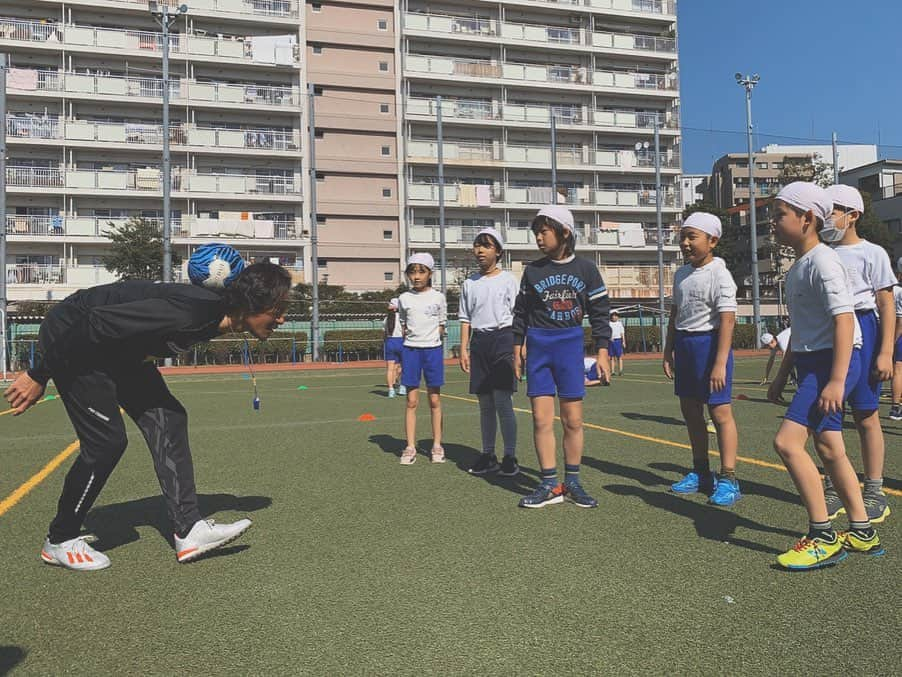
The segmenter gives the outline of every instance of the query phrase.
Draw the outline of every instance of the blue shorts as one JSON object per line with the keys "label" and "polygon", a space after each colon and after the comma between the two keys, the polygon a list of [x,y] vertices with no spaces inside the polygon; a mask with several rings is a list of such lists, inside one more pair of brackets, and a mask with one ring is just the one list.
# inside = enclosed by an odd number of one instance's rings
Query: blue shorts
{"label": "blue shorts", "polygon": [[597,363],[595,363],[589,369],[585,370],[585,379],[591,381],[600,380],[600,376],[598,370]]}
{"label": "blue shorts", "polygon": [[[784,418],[803,425],[817,433],[825,431],[841,431],[844,411],[826,415],[818,409],[818,400],[821,392],[828,382],[832,368],[833,353],[832,349],[812,352],[794,352],[794,362],[797,373],[798,388],[787,410]],[[848,397],[861,372],[860,350],[854,348],[845,385],[844,397]]]}
{"label": "blue shorts", "polygon": [[726,384],[722,390],[714,392],[710,390],[710,376],[716,356],[718,335],[716,331],[692,333],[677,330],[674,343],[674,359],[675,363],[674,386],[675,393],[678,397],[696,399],[711,406],[729,404],[731,400],[733,369],[733,352],[729,352],[726,368]]}
{"label": "blue shorts", "polygon": [[585,373],[583,365],[584,335],[582,327],[575,327],[559,329],[547,329],[530,327],[527,331],[526,340],[527,353],[526,368],[528,385],[527,392],[528,397],[547,396],[556,396],[567,399],[582,399],[585,395]]}
{"label": "blue shorts", "polygon": [[895,341],[894,360],[896,362],[902,362],[902,335]]}
{"label": "blue shorts", "polygon": [[855,312],[861,328],[862,338],[862,346],[860,350],[860,373],[851,391],[847,397],[850,408],[854,411],[873,411],[879,409],[879,400],[882,383],[873,379],[880,337],[879,332],[879,324],[876,313],[872,310]]}
{"label": "blue shorts", "polygon": [[608,347],[609,357],[622,357],[623,353],[623,339],[612,339],[609,343]]}
{"label": "blue shorts", "polygon": [[404,345],[402,356],[402,368],[401,383],[407,388],[416,388],[420,386],[421,377],[425,377],[426,387],[439,387],[444,385],[444,370],[443,347],[439,346],[428,348],[409,347]]}
{"label": "blue shorts", "polygon": [[384,347],[384,355],[386,361],[401,363],[402,359],[403,343],[404,339],[401,337],[392,337],[385,340]]}

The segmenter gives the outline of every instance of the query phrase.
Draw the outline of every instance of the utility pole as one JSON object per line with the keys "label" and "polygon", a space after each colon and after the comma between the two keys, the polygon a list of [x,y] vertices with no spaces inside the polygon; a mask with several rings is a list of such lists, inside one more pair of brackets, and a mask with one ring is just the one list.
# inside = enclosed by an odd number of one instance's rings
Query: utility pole
{"label": "utility pole", "polygon": [[6,77],[8,64],[7,55],[0,53],[0,369],[4,381],[7,376],[7,341],[6,337],[7,317],[7,291],[6,248],[7,222],[6,215]]}
{"label": "utility pole", "polygon": [[833,180],[834,184],[839,184],[839,172],[840,174],[839,160],[837,134],[834,130],[832,134],[832,143],[833,165]]}
{"label": "utility pole", "polygon": [[755,166],[753,154],[753,132],[751,98],[752,90],[758,83],[761,77],[757,74],[744,76],[740,73],[736,73],[735,78],[738,84],[746,90],[747,141],[748,150],[750,221],[752,294],[753,308],[753,318],[756,334],[756,346],[760,345],[761,330],[760,321],[760,304],[759,271],[757,250],[756,191],[754,172]]}
{"label": "utility pole", "polygon": [[443,145],[442,100],[440,94],[436,99],[437,137],[438,186],[439,223],[440,269],[440,289],[444,295],[447,290],[446,279],[447,275],[446,260],[445,218]]}
{"label": "utility pole", "polygon": [[658,269],[659,313],[659,319],[662,337],[664,330],[665,302],[664,295],[664,275],[662,210],[663,194],[661,180],[660,135],[660,121],[657,114],[655,115],[654,132],[655,172],[656,196],[657,255]]}
{"label": "utility pole", "polygon": [[551,152],[551,172],[552,194],[552,204],[557,204],[557,161],[556,152],[557,148],[556,135],[556,113],[554,107],[551,105],[551,125],[550,130]]}
{"label": "utility pole", "polygon": [[310,239],[312,266],[311,286],[312,290],[311,339],[312,343],[312,358],[315,363],[319,360],[319,293],[318,270],[318,238],[316,182],[317,183],[315,153],[315,89],[313,83],[308,83],[308,116],[309,138],[309,166],[310,188]]}

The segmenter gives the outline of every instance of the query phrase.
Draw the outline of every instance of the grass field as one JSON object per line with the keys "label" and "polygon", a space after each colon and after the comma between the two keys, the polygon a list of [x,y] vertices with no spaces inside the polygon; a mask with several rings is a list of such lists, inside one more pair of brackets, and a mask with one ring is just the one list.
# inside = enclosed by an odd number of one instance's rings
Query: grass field
{"label": "grass field", "polygon": [[[747,358],[738,363],[734,407],[740,430],[740,479],[745,498],[731,511],[708,506],[700,496],[677,497],[666,490],[690,462],[678,404],[655,362],[627,362],[628,373],[610,388],[591,389],[585,402],[586,448],[582,482],[601,504],[595,511],[564,504],[537,510],[517,509],[517,500],[537,483],[527,398],[517,395],[521,477],[508,481],[465,474],[479,447],[478,410],[458,369],[449,367],[444,402],[447,464],[432,466],[424,455],[411,467],[401,467],[403,399],[386,399],[379,370],[276,373],[259,377],[263,409],[252,411],[250,383],[239,375],[170,377],[168,382],[190,411],[193,451],[203,512],[222,521],[249,515],[255,526],[234,545],[191,565],[176,564],[149,454],[137,429],[129,423],[131,445],[86,524],[114,563],[107,571],[84,575],[40,564],[39,549],[71,457],[0,517],[3,570],[0,598],[0,670],[21,674],[552,674],[730,674],[843,673],[898,674],[902,663],[900,608],[902,425],[885,420],[891,516],[879,531],[888,551],[885,557],[852,556],[829,570],[791,574],[775,568],[774,559],[805,530],[806,516],[770,445],[782,413],[755,384],[763,361]],[[60,401],[44,402],[23,417],[0,416],[0,501],[75,440]],[[857,434],[846,432],[849,453],[860,470]],[[420,437],[428,448],[428,409],[421,406]],[[377,420],[357,421],[366,412]]]}

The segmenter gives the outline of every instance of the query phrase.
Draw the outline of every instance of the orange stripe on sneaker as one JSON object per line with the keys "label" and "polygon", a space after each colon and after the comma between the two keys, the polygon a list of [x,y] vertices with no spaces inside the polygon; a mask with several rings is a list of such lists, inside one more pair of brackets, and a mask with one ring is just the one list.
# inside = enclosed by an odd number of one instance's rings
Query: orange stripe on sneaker
{"label": "orange stripe on sneaker", "polygon": [[93,563],[93,559],[86,553],[83,554],[85,555],[83,555],[86,561],[90,563]]}
{"label": "orange stripe on sneaker", "polygon": [[180,559],[186,555],[187,555],[194,552],[199,548],[194,547],[196,548],[192,548],[186,549],[177,553],[177,558]]}
{"label": "orange stripe on sneaker", "polygon": [[70,564],[74,564],[75,562],[75,560],[72,554],[72,553],[67,551],[66,555],[67,553],[68,560]]}
{"label": "orange stripe on sneaker", "polygon": [[83,563],[84,561],[81,553],[76,553],[76,558],[78,562],[79,563]]}

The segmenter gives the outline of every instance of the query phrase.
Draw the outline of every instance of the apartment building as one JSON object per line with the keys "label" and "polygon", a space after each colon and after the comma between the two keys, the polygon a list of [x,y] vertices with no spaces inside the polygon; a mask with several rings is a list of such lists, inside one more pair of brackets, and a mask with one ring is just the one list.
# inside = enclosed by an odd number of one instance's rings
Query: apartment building
{"label": "apartment building", "polygon": [[[710,178],[706,186],[707,192],[705,199],[720,208],[726,209],[749,201],[748,153],[731,153],[721,157],[714,163]],[[756,198],[773,197],[782,187],[781,177],[787,162],[806,162],[813,158],[814,154],[808,151],[796,152],[781,152],[776,153],[754,152],[755,168]]]}
{"label": "apartment building", "polygon": [[886,224],[894,238],[894,258],[902,258],[902,159],[884,159],[840,173],[840,182],[856,187],[864,194],[868,194],[871,199],[871,208],[876,216]]}

